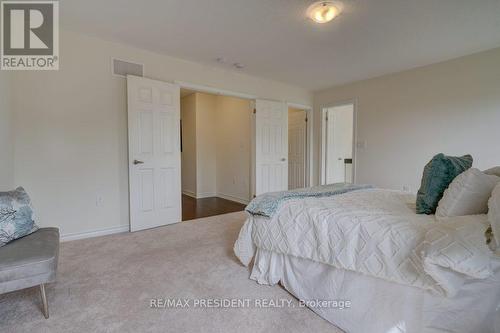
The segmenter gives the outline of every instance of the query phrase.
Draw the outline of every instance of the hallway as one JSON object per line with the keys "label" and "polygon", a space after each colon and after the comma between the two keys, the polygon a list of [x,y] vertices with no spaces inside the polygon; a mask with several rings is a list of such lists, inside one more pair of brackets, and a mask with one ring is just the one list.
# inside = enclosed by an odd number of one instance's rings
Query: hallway
{"label": "hallway", "polygon": [[205,217],[224,214],[233,212],[244,211],[245,205],[240,203],[224,199],[217,197],[213,197],[200,199],[196,199],[186,195],[182,195],[182,221],[185,221]]}

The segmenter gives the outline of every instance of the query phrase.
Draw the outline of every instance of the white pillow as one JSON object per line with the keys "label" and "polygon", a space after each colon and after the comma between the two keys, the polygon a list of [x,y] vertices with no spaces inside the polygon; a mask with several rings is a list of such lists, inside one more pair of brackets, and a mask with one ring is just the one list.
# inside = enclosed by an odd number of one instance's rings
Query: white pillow
{"label": "white pillow", "polygon": [[485,174],[491,175],[495,175],[499,177],[500,177],[500,166],[496,166],[498,167],[494,167],[484,171]]}
{"label": "white pillow", "polygon": [[488,209],[489,207],[488,216],[488,220],[491,225],[493,233],[493,242],[497,243],[495,244],[494,248],[500,248],[500,183],[496,185],[488,202]]}
{"label": "white pillow", "polygon": [[491,196],[492,190],[500,180],[500,176],[488,175],[475,168],[471,168],[456,177],[445,191],[442,198],[439,202],[436,212],[436,217],[440,219],[448,217],[469,215],[484,214],[488,213],[488,200]]}

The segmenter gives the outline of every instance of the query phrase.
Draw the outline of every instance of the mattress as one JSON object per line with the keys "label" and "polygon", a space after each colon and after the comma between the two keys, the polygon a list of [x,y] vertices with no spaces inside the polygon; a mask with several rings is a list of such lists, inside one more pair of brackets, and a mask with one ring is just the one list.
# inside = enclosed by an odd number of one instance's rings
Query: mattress
{"label": "mattress", "polygon": [[485,214],[468,216],[454,217],[444,221],[437,221],[434,216],[416,214],[409,200],[414,203],[415,198],[402,192],[380,189],[370,189],[351,192],[327,198],[303,198],[286,201],[272,218],[249,215],[234,246],[235,254],[245,266],[249,264],[257,248],[327,264],[337,268],[356,272],[399,284],[420,288],[441,296],[454,297],[468,278],[483,279],[491,275],[491,251],[486,245],[484,233],[487,227],[487,218]]}
{"label": "mattress", "polygon": [[[363,332],[377,333],[466,332],[500,333],[500,259],[492,261],[493,275],[484,280],[468,279],[457,294],[450,298],[432,294],[419,288],[392,283],[384,280],[309,260],[257,248],[251,273],[251,278],[261,284],[272,285],[280,282],[283,287],[299,299],[309,301],[311,309],[323,318],[344,331],[352,333]],[[329,300],[331,306],[326,307],[316,306],[317,300]],[[332,304],[349,304],[349,307],[332,306]]]}

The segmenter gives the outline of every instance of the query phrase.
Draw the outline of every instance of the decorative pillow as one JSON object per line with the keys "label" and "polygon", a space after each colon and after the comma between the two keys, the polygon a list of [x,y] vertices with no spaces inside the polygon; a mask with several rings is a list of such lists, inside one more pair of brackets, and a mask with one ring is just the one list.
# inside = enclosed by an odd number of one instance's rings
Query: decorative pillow
{"label": "decorative pillow", "polygon": [[416,207],[417,214],[431,214],[435,213],[439,201],[442,197],[444,192],[454,178],[472,166],[473,159],[471,155],[465,155],[461,157],[457,157],[447,156],[441,153],[434,156],[429,163],[425,166],[421,183],[421,186],[417,194]]}
{"label": "decorative pillow", "polygon": [[495,175],[499,177],[500,177],[500,166],[496,166],[498,167],[494,167],[484,171],[485,174],[491,175]]}
{"label": "decorative pillow", "polygon": [[488,200],[491,196],[493,189],[500,180],[500,176],[488,175],[475,168],[471,168],[456,177],[445,191],[442,198],[439,202],[436,212],[437,219],[449,217],[470,215],[485,214],[488,212]]}
{"label": "decorative pillow", "polygon": [[0,247],[13,240],[30,234],[38,229],[34,221],[33,212],[30,199],[28,195],[22,187],[18,187],[16,190],[5,192],[0,192]]}
{"label": "decorative pillow", "polygon": [[491,196],[488,202],[488,209],[489,207],[488,216],[488,220],[491,225],[494,240],[495,244],[494,248],[500,248],[500,182],[494,188]]}

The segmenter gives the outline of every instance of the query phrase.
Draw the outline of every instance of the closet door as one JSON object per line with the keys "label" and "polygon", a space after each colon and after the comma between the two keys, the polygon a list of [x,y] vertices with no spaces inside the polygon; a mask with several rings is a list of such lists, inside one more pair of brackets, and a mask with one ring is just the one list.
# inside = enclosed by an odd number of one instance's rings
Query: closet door
{"label": "closet door", "polygon": [[257,195],[268,192],[288,190],[288,109],[286,104],[281,102],[262,100],[256,100],[255,131],[255,194]]}

